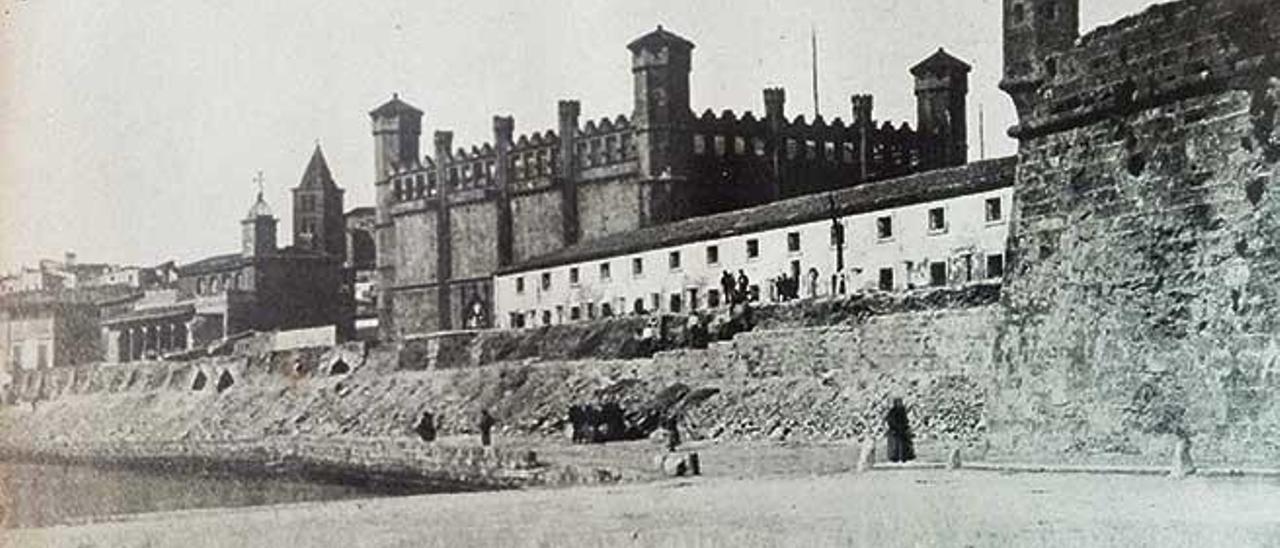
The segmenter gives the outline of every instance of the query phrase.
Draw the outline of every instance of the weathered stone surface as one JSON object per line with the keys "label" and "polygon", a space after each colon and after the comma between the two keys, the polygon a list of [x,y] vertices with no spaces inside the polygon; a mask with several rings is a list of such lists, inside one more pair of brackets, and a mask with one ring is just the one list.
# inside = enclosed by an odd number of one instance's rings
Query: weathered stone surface
{"label": "weathered stone surface", "polygon": [[876,439],[869,439],[864,441],[860,444],[857,465],[857,471],[860,473],[871,471],[875,464]]}
{"label": "weathered stone surface", "polygon": [[699,455],[695,452],[668,452],[659,454],[654,456],[655,467],[665,475],[672,477],[696,476],[701,474]]}
{"label": "weathered stone surface", "polygon": [[1191,440],[1181,436],[1176,438],[1173,449],[1173,461],[1170,474],[1172,477],[1179,478],[1194,474],[1196,470],[1191,453]]}
{"label": "weathered stone surface", "polygon": [[1004,291],[1005,318],[1000,322],[994,384],[988,410],[993,441],[999,451],[1038,455],[1118,454],[1165,460],[1168,435],[1193,436],[1206,457],[1215,460],[1253,459],[1274,462],[1280,454],[1280,320],[1280,265],[1275,234],[1280,233],[1280,204],[1272,190],[1278,185],[1280,81],[1280,13],[1272,2],[1252,0],[1189,0],[1157,7],[1085,37],[1058,57],[1058,73],[1041,87],[1019,126],[1020,155],[1010,247],[1012,271]]}

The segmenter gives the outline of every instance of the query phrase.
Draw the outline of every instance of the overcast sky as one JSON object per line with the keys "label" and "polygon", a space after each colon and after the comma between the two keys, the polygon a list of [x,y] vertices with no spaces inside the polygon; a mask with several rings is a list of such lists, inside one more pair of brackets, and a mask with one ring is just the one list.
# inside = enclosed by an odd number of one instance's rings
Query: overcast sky
{"label": "overcast sky", "polygon": [[[254,200],[256,171],[264,171],[267,199],[281,219],[280,244],[289,241],[289,188],[295,186],[318,139],[340,186],[346,187],[346,208],[373,204],[373,161],[368,112],[395,93],[425,111],[424,136],[437,129],[453,129],[457,146],[490,140],[493,114],[515,115],[517,133],[554,128],[558,98],[582,100],[584,120],[632,113],[630,60],[624,44],[659,24],[695,42],[692,88],[694,110],[762,110],[761,89],[776,85],[788,89],[788,116],[811,115],[809,45],[810,26],[818,33],[822,114],[847,119],[851,93],[874,93],[876,119],[914,122],[914,100],[908,68],[941,47],[974,65],[969,102],[971,156],[978,159],[978,105],[984,107],[987,157],[1012,154],[1016,145],[1003,134],[1014,118],[1011,103],[996,87],[1001,68],[999,0],[715,0],[629,0],[390,2],[242,1],[0,0],[0,271],[75,250],[82,261],[152,264],[171,259],[183,262],[239,249],[239,222]],[[1082,26],[1086,31],[1152,4],[1146,0],[1083,0]]]}

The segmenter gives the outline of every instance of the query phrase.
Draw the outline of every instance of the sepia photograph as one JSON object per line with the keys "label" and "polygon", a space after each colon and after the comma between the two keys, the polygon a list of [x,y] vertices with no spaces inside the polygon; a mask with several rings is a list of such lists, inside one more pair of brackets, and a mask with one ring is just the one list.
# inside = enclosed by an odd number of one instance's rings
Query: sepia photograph
{"label": "sepia photograph", "polygon": [[844,546],[907,547],[1280,546],[1280,53],[1280,0],[599,0],[501,1],[0,0],[0,547],[311,547]]}

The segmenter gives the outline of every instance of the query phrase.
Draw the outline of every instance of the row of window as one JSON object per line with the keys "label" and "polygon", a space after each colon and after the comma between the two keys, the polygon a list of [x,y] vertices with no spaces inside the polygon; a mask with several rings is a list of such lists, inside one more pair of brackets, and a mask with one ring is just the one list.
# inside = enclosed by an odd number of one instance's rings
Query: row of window
{"label": "row of window", "polygon": [[[558,305],[554,307],[554,317],[551,308],[539,311],[511,312],[509,319],[511,327],[518,328],[600,318],[609,318],[624,312],[637,315],[657,312],[684,313],[687,305],[689,311],[695,311],[704,305],[708,308],[721,306],[723,297],[718,289],[709,289],[703,297],[697,289],[691,288],[682,293],[672,293],[667,296],[664,310],[664,300],[662,294],[652,292],[647,301],[643,298],[636,298],[630,302],[630,310],[617,311],[626,307],[628,301],[625,297],[617,299],[618,310],[614,308],[614,303],[606,302],[568,306]],[[757,302],[760,298],[760,286],[751,284],[748,291],[750,300]]]}
{"label": "row of window", "polygon": [[[939,207],[928,210],[928,228],[931,233],[943,232],[947,229],[946,208]],[[985,206],[985,217],[987,222],[998,222],[1003,220],[1003,209],[1000,197],[986,199]],[[883,216],[876,219],[876,235],[878,240],[885,240],[894,237],[893,217]],[[720,247],[716,243],[705,247],[705,264],[714,266],[720,264]],[[787,232],[786,238],[787,252],[792,253],[801,252],[801,232]],[[745,241],[745,251],[748,259],[758,258],[760,253],[760,240],[753,238]],[[682,266],[682,252],[677,250],[668,253],[668,269],[679,270]],[[642,277],[645,270],[644,258],[634,257],[631,261],[632,277]],[[609,282],[612,278],[612,267],[610,262],[599,263],[598,280]],[[844,245],[843,225],[836,225],[837,229],[831,233],[831,246]],[[542,272],[540,279],[540,288],[545,291],[552,288],[552,272]],[[568,273],[570,285],[579,285],[581,276],[579,267],[570,267]],[[515,278],[515,286],[517,294],[523,294],[525,290],[525,283],[523,275]]]}
{"label": "row of window", "polygon": [[[806,160],[819,160],[849,164],[857,164],[859,157],[858,143],[850,141],[840,142],[830,141],[800,140],[788,137],[783,144],[786,160],[795,160],[802,157]],[[728,136],[718,135],[710,136],[694,133],[692,142],[694,154],[700,156],[712,154],[716,156],[742,156],[753,155],[761,158],[767,154],[767,141],[761,137]],[[883,143],[872,143],[868,153],[873,156],[884,155],[890,148]]]}
{"label": "row of window", "polygon": [[[584,320],[613,317],[616,313],[612,302],[590,303],[566,307],[561,305],[554,306],[554,317],[551,309],[510,313],[510,327],[517,328]],[[647,302],[644,298],[636,298],[631,301],[629,313],[634,314],[645,314],[655,312],[680,313],[698,310],[701,305],[712,309],[721,305],[723,297],[718,289],[707,289],[704,298],[698,288],[690,288],[682,292],[667,295],[664,309],[663,296],[659,293],[651,293]],[[949,264],[945,261],[937,261],[928,264],[928,286],[933,287],[945,287],[950,280]],[[985,278],[990,279],[1003,278],[1005,261],[1003,254],[991,254],[986,256]],[[894,267],[883,267],[878,272],[877,287],[883,291],[894,291],[898,289]],[[959,276],[968,282],[976,279],[971,256],[964,256],[959,267],[967,270]],[[753,284],[748,288],[748,300],[756,302],[761,299],[761,286]],[[620,309],[629,301],[625,298],[618,298],[617,303]],[[544,282],[548,283],[544,273]]]}
{"label": "row of window", "polygon": [[218,294],[225,290],[250,290],[248,279],[238,272],[231,274],[226,274],[206,276],[197,279],[196,284],[196,293],[199,295],[205,295]]}

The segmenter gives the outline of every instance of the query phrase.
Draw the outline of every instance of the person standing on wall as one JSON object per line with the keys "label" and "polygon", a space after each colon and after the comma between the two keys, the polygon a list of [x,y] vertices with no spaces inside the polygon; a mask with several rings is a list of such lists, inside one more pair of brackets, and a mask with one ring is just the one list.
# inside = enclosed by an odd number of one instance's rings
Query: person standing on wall
{"label": "person standing on wall", "polygon": [[730,306],[735,303],[737,299],[734,288],[735,284],[733,275],[726,270],[722,272],[720,280],[721,289],[723,294],[724,303]]}
{"label": "person standing on wall", "polygon": [[749,299],[748,291],[749,289],[749,279],[743,270],[739,270],[737,281],[738,286],[736,295],[738,303],[746,303]]}
{"label": "person standing on wall", "polygon": [[491,428],[495,425],[496,421],[489,413],[487,409],[482,409],[480,417],[479,424],[481,439],[481,445],[487,447],[491,445]]}
{"label": "person standing on wall", "polygon": [[423,441],[427,442],[431,442],[436,439],[437,433],[434,416],[429,412],[424,411],[414,430]]}
{"label": "person standing on wall", "polygon": [[888,457],[891,462],[907,462],[915,459],[909,420],[908,411],[900,398],[894,398],[891,407],[886,416],[886,421],[888,429]]}

